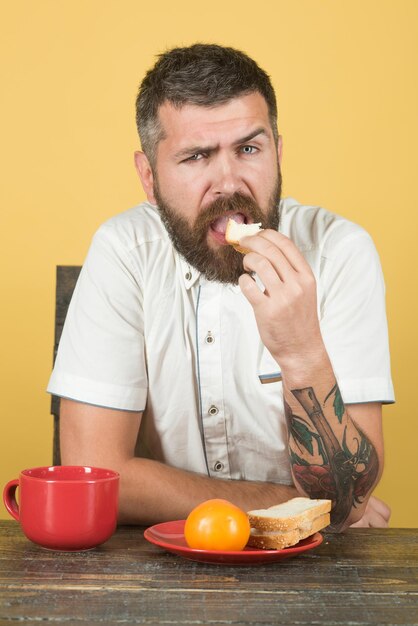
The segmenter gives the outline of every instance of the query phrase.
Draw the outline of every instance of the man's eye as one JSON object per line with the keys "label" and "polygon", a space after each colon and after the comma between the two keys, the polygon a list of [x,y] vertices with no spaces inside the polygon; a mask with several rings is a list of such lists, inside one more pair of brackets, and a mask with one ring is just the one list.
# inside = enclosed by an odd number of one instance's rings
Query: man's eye
{"label": "man's eye", "polygon": [[201,153],[197,153],[192,155],[191,156],[186,158],[185,161],[197,161],[202,159],[203,158],[203,154]]}
{"label": "man's eye", "polygon": [[241,151],[246,155],[253,154],[259,150],[255,147],[250,145],[246,145],[241,147]]}

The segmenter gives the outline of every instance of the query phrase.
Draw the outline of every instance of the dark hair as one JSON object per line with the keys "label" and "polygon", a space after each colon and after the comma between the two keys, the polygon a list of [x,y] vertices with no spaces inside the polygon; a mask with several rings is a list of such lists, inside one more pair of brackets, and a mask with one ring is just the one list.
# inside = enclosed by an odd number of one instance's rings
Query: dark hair
{"label": "dark hair", "polygon": [[152,166],[155,162],[157,144],[164,136],[158,117],[159,107],[166,101],[179,108],[186,104],[192,104],[209,107],[220,105],[233,98],[257,92],[265,98],[268,108],[270,122],[276,143],[278,142],[276,97],[268,74],[257,65],[255,61],[239,50],[214,44],[195,44],[188,47],[175,48],[160,55],[154,67],[148,71],[140,86],[136,102],[136,123],[143,150]]}

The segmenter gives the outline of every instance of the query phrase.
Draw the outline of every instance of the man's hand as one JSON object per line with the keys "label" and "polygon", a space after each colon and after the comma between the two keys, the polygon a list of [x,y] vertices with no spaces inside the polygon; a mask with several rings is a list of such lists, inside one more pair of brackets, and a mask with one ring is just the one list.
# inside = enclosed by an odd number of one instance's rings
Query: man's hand
{"label": "man's hand", "polygon": [[349,527],[356,528],[356,527],[387,528],[389,525],[391,511],[387,504],[375,496],[371,496],[368,501],[365,511],[361,519]]}
{"label": "man's hand", "polygon": [[241,242],[244,247],[251,250],[244,258],[244,269],[249,272],[255,272],[265,287],[265,292],[261,291],[250,275],[245,274],[240,277],[239,282],[242,291],[253,307],[261,338],[264,344],[282,368],[290,361],[301,360],[306,363],[311,351],[315,358],[317,353],[324,349],[317,312],[316,281],[310,267],[293,242],[285,236],[272,230],[265,230],[255,236],[243,238]]}

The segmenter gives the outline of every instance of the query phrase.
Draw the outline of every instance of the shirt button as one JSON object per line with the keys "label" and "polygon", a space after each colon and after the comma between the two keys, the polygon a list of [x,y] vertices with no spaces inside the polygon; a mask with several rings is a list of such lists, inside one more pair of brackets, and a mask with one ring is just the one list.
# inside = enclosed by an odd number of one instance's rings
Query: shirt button
{"label": "shirt button", "polygon": [[217,407],[213,405],[212,405],[209,409],[208,413],[212,416],[217,415],[219,411]]}
{"label": "shirt button", "polygon": [[189,280],[187,281],[191,280],[192,276],[191,272],[187,272],[185,275],[186,280]]}
{"label": "shirt button", "polygon": [[206,334],[205,341],[208,344],[212,344],[215,340],[215,339],[212,335],[210,331]]}
{"label": "shirt button", "polygon": [[222,471],[224,468],[224,464],[222,462],[218,461],[214,464],[214,470],[217,472]]}

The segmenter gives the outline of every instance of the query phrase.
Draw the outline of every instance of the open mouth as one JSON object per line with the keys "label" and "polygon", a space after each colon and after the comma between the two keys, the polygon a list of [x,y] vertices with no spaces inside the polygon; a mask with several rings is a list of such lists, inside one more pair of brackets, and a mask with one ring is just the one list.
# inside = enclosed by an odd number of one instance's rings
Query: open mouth
{"label": "open mouth", "polygon": [[226,244],[225,235],[227,224],[229,219],[233,220],[239,224],[246,223],[250,223],[247,217],[242,213],[238,212],[236,213],[228,213],[214,220],[210,225],[209,229],[214,239],[220,243]]}

